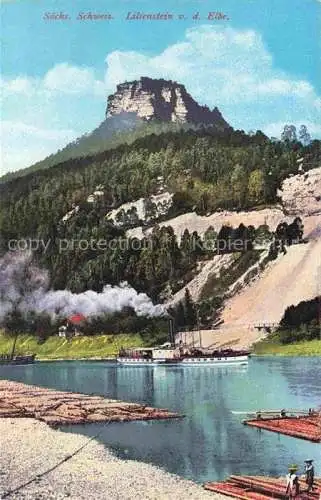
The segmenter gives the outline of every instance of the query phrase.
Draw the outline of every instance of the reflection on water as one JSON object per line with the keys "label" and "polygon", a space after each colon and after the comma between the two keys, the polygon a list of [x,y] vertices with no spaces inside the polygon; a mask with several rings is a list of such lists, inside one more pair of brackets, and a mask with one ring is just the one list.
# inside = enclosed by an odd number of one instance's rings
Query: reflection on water
{"label": "reflection on water", "polygon": [[145,403],[152,406],[170,409],[185,414],[185,419],[169,421],[101,425],[71,426],[67,430],[71,432],[80,432],[90,436],[103,429],[99,439],[113,448],[120,456],[150,462],[161,466],[170,471],[198,481],[223,478],[230,474],[285,474],[288,464],[294,462],[302,465],[305,458],[315,458],[317,471],[321,464],[319,445],[242,426],[242,415],[236,415],[231,412],[278,408],[307,408],[321,405],[321,369],[320,358],[252,358],[247,366],[212,367],[208,366],[194,367],[190,366],[122,367],[96,362],[73,362],[45,363],[23,367],[0,367],[0,377],[61,389],[106,395],[112,398]]}

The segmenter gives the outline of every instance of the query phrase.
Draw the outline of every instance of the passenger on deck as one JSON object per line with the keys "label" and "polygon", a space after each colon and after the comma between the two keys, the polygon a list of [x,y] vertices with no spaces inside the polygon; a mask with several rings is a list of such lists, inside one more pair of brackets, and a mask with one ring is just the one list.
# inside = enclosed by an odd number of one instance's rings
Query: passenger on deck
{"label": "passenger on deck", "polygon": [[306,478],[305,480],[308,487],[307,490],[307,492],[309,492],[313,490],[314,478],[314,471],[313,460],[309,459],[310,460],[305,460],[305,472]]}
{"label": "passenger on deck", "polygon": [[296,498],[299,494],[299,479],[296,473],[297,469],[297,465],[294,465],[289,467],[289,472],[286,477],[287,481],[286,490],[285,496],[289,498]]}

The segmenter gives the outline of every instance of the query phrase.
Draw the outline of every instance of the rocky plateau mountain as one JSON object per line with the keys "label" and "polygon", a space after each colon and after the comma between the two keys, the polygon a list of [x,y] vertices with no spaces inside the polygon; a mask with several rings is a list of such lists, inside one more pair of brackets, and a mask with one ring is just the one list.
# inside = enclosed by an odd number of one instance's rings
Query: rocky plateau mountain
{"label": "rocky plateau mountain", "polygon": [[169,80],[142,77],[136,81],[122,83],[117,86],[116,92],[108,97],[106,114],[106,118],[125,112],[135,112],[138,117],[148,121],[154,119],[167,122],[182,123],[189,123],[209,125],[215,125],[222,130],[230,127],[216,106],[212,111],[206,106],[202,106],[197,103],[186,90],[182,84]]}

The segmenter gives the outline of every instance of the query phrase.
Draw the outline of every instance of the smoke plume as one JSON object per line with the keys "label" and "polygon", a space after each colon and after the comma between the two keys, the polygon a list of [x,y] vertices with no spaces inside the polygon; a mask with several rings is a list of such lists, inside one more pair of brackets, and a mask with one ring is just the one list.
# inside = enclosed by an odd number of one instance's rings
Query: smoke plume
{"label": "smoke plume", "polygon": [[138,316],[147,316],[152,317],[164,315],[166,311],[162,305],[154,305],[149,297],[144,293],[139,293],[125,282],[117,286],[106,285],[101,293],[90,290],[77,294],[71,292],[67,290],[59,290],[55,291],[49,289],[49,275],[47,271],[40,269],[32,263],[32,252],[8,252],[0,261],[0,323],[8,313],[17,310],[23,314],[30,312],[47,313],[52,317],[61,316],[67,316],[77,313],[81,313],[86,316],[98,316],[105,313],[119,312],[126,307],[132,307]]}

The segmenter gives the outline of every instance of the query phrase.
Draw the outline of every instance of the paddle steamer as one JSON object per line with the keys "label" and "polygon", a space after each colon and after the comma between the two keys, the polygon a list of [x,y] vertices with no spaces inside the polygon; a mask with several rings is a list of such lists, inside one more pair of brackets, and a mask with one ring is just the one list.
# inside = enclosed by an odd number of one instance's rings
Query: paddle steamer
{"label": "paddle steamer", "polygon": [[117,362],[123,365],[139,366],[164,365],[197,366],[206,365],[238,365],[247,364],[250,355],[250,351],[243,350],[223,349],[211,351],[192,348],[176,347],[168,345],[152,348],[143,348],[121,349],[117,358]]}

